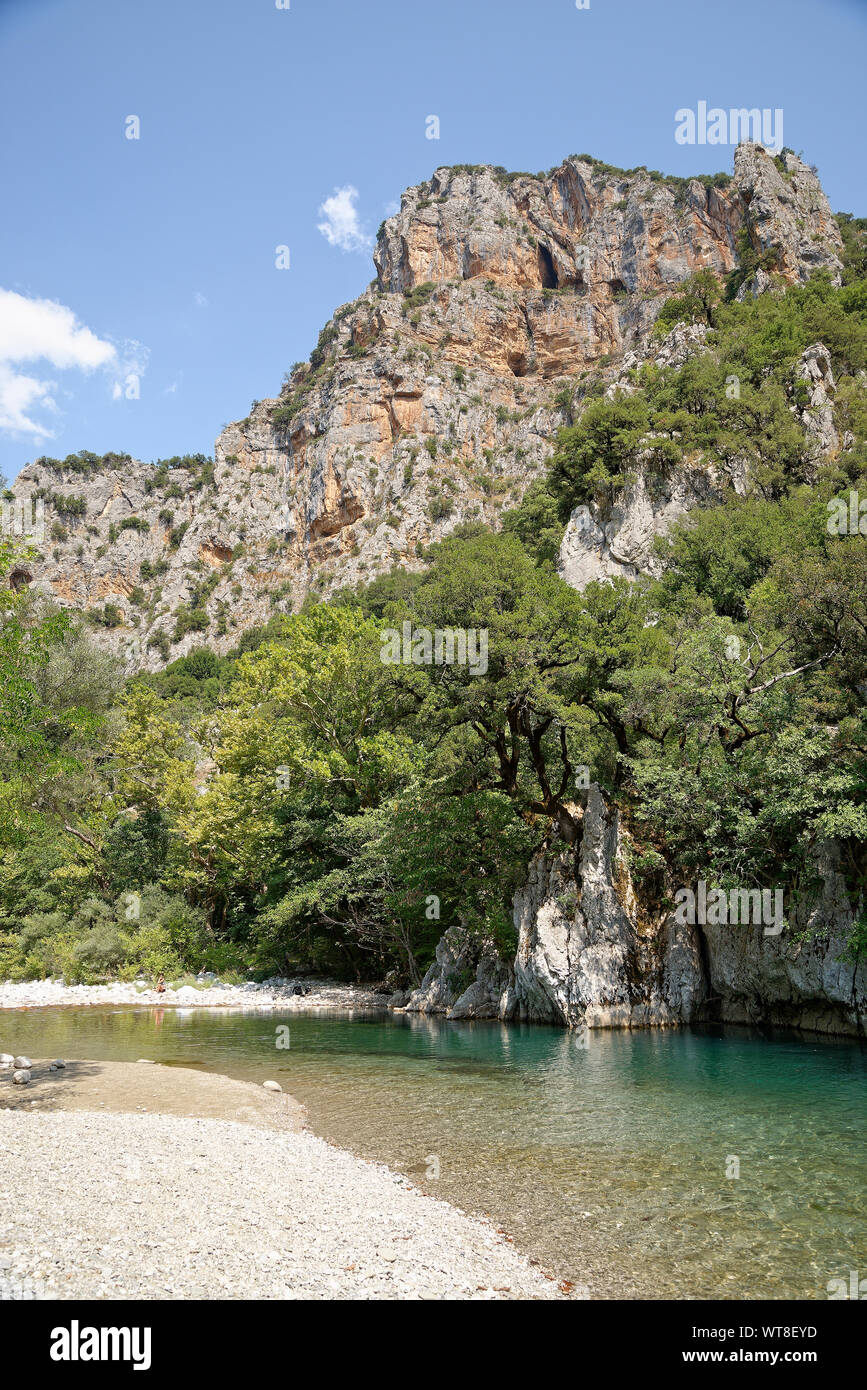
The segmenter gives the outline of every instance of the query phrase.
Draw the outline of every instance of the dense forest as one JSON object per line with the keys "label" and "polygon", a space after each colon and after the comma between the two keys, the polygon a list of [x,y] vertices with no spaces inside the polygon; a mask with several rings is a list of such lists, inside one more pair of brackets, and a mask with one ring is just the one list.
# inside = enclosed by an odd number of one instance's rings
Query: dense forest
{"label": "dense forest", "polygon": [[[835,838],[859,909],[865,876],[867,743],[867,547],[850,494],[867,500],[867,299],[862,236],[844,226],[849,263],[841,289],[819,273],[808,284],[738,303],[708,272],[695,277],[661,309],[659,335],[683,320],[706,326],[706,347],[675,369],[644,365],[613,395],[591,377],[575,385],[548,470],[496,532],[466,523],[426,552],[418,572],[395,570],[364,587],[274,618],[226,656],[201,647],[159,672],[126,680],[80,618],[30,591],[4,586],[0,633],[0,979],[63,974],[69,981],[213,969],[228,978],[315,969],[399,984],[417,983],[445,926],[458,920],[509,955],[516,949],[510,902],[533,854],[556,835],[573,839],[588,777],[623,807],[631,832],[633,877],[657,900],[700,875],[720,887],[785,885],[789,904],[815,893],[815,845]],[[580,593],[559,578],[555,561],[565,523],[581,503],[605,510],[641,468],[652,490],[673,468],[713,467],[721,499],[679,521],[658,545],[659,577],[591,584]],[[461,664],[388,664],[381,659],[384,629],[487,629],[489,658],[483,675]],[[829,349],[836,381],[834,417],[841,448],[821,459],[795,411],[808,403],[796,368],[805,347],[820,341]],[[849,952],[867,943],[867,919],[858,915]],[[17,558],[9,542],[0,551],[0,574],[8,576]]]}

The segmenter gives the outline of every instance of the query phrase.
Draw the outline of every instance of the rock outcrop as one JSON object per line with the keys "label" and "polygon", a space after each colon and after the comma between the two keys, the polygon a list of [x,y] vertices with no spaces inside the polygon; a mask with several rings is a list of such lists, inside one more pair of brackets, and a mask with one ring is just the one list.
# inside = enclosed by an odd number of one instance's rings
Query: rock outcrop
{"label": "rock outcrop", "polygon": [[733,1023],[769,1023],[826,1033],[863,1034],[867,1020],[867,969],[862,961],[857,968],[843,957],[846,940],[853,923],[853,911],[835,844],[822,844],[816,849],[815,878],[821,886],[817,899],[796,906],[789,925],[779,937],[764,935],[761,927],[705,926],[701,929],[707,976],[706,1016]]}
{"label": "rock outcrop", "polygon": [[[690,465],[672,468],[662,476],[639,466],[613,501],[603,506],[596,502],[575,508],[563,534],[558,561],[558,571],[568,584],[581,590],[589,581],[619,576],[632,580],[640,574],[660,575],[663,567],[654,550],[654,541],[694,507],[711,505],[721,499],[727,486],[743,494],[747,479],[746,463],[734,461],[723,471],[705,458]],[[794,401],[790,408],[803,428],[809,444],[810,470],[815,477],[820,461],[836,453],[841,443],[834,421],[833,402],[836,391],[829,350],[820,341],[804,349],[795,379],[804,384],[804,402]],[[679,326],[665,339],[654,359],[658,365],[678,365],[690,354],[702,351],[706,331],[699,326]],[[609,389],[628,392],[632,389],[625,370]],[[624,360],[624,369],[633,364],[634,354]]]}
{"label": "rock outcrop", "polygon": [[[430,181],[404,193],[400,211],[381,227],[374,258],[378,277],[362,295],[333,314],[308,362],[293,368],[279,397],[254,402],[248,416],[219,435],[213,461],[174,459],[159,467],[116,455],[74,467],[43,458],[24,468],[13,490],[25,509],[42,500],[47,514],[38,559],[21,566],[15,582],[37,584],[65,604],[91,610],[99,641],[126,654],[128,668],[155,668],[204,641],[223,651],[279,608],[296,609],[311,589],[324,595],[398,564],[414,566],[420,549],[468,519],[497,526],[502,508],[515,504],[541,469],[588,373],[624,385],[623,369],[661,351],[648,337],[664,299],[692,272],[708,267],[721,277],[734,268],[744,232],[756,250],[778,247],[778,271],[790,282],[802,281],[821,265],[839,274],[840,236],[815,173],[789,152],[775,159],[759,146],[744,144],[735,153],[734,177],[673,179],[645,170],[619,171],[586,157],[572,157],[546,175],[513,175],[488,167],[439,168]],[[646,563],[646,538],[694,500],[691,479],[681,478],[661,501],[635,493],[619,540],[599,542],[588,559],[570,561],[578,581]],[[664,347],[672,362],[701,345],[681,328]]]}
{"label": "rock outcrop", "polygon": [[803,352],[797,376],[805,383],[807,402],[798,412],[800,420],[808,436],[813,442],[813,454],[817,459],[835,452],[841,443],[834,422],[833,402],[836,392],[835,382],[831,366],[831,355],[826,346],[820,342],[807,347]]}
{"label": "rock outcrop", "polygon": [[476,1018],[512,1018],[514,1011],[514,973],[510,965],[500,959],[492,942],[482,942],[457,925],[446,931],[437,946],[434,960],[425,975],[420,986],[404,1002],[405,1012],[442,1013],[453,1019]]}
{"label": "rock outcrop", "polygon": [[703,468],[676,468],[663,478],[656,478],[639,470],[609,507],[602,509],[596,504],[575,508],[566,527],[559,551],[558,571],[568,584],[580,590],[590,581],[621,576],[632,580],[642,573],[658,574],[662,568],[652,549],[656,538],[665,534],[673,523],[697,505],[707,505],[720,499],[721,489],[711,471]]}
{"label": "rock outcrop", "polygon": [[[806,165],[789,149],[774,158],[769,158],[762,146],[748,143],[738,147],[736,159],[736,180],[740,197],[747,211],[745,226],[753,249],[760,252],[776,251],[777,267],[790,283],[807,280],[814,271],[822,267],[838,270],[840,244],[829,208],[815,169]],[[741,296],[766,287],[760,279],[759,285],[744,284]]]}
{"label": "rock outcrop", "polygon": [[867,998],[867,971],[841,959],[853,913],[833,846],[821,847],[816,871],[823,885],[819,899],[795,911],[780,936],[765,935],[763,925],[689,925],[638,891],[630,870],[630,841],[619,816],[595,785],[589,789],[579,846],[541,852],[530,865],[527,882],[514,898],[514,920],[519,942],[513,962],[500,960],[490,944],[480,945],[457,927],[445,933],[429,971],[407,1005],[409,1011],[442,1014],[451,1019],[472,1017],[552,1023],[578,1029],[665,1027],[704,1021],[786,1026],[826,1033],[857,1034],[863,1031]]}

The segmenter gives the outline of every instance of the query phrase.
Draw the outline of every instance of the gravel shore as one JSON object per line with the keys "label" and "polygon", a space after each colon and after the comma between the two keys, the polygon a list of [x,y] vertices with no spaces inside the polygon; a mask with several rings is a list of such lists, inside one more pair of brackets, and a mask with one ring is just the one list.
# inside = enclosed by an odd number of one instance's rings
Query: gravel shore
{"label": "gravel shore", "polygon": [[227,1120],[98,1111],[41,1112],[0,1108],[0,1145],[5,1159],[0,1199],[0,1298],[99,1299],[550,1299],[563,1297],[556,1283],[514,1251],[494,1227],[424,1195],[384,1166],[363,1161],[307,1132],[277,1131]]}
{"label": "gravel shore", "polygon": [[13,1083],[14,1070],[0,1065],[0,1110],[35,1112],[104,1111],[115,1113],[147,1112],[167,1116],[238,1121],[266,1129],[303,1129],[307,1118],[306,1109],[289,1094],[219,1074],[173,1066],[163,1066],[143,1059],[135,1064],[87,1060],[65,1062],[62,1069],[52,1070],[49,1060],[34,1060],[29,1068],[31,1079],[25,1086]]}
{"label": "gravel shore", "polygon": [[[386,1010],[386,997],[367,986],[348,984],[330,980],[295,981],[282,979],[239,985],[226,985],[213,978],[203,979],[199,987],[186,985],[178,989],[168,988],[161,994],[141,984],[117,982],[103,985],[66,985],[60,980],[47,980],[0,983],[0,1009],[72,1005],[116,1005],[135,1004],[166,1007],[247,1009],[266,1010],[277,1008],[293,1012],[308,1013],[324,1010],[348,1013]],[[310,993],[298,996],[293,993],[296,982],[310,989]]]}

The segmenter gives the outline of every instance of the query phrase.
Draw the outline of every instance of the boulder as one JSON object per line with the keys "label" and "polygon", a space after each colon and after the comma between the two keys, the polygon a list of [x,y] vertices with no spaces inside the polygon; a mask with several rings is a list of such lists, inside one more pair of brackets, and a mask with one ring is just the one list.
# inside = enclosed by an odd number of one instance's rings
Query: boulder
{"label": "boulder", "polygon": [[412,996],[412,990],[397,990],[388,997],[387,1002],[388,1009],[404,1009]]}

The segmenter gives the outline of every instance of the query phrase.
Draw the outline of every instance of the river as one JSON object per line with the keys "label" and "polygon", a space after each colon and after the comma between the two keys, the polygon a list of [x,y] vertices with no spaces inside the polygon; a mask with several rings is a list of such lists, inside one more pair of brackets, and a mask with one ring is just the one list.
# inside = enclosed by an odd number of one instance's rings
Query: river
{"label": "river", "polygon": [[867,1206],[864,1189],[864,1132],[867,1115],[867,1052],[855,1042],[778,1036],[766,1039],[743,1030],[591,1032],[588,1047],[567,1031],[548,1027],[454,1022],[404,1015],[359,1017],[194,1010],[87,1007],[0,1012],[0,1049],[37,1055],[126,1061],[146,1057],[172,1065],[202,1068],[257,1082],[274,1078],[308,1107],[312,1129],[363,1156],[388,1162],[428,1192],[471,1212],[491,1215],[522,1248],[596,1297],[689,1298],[825,1298],[828,1280],[867,1269]]}

